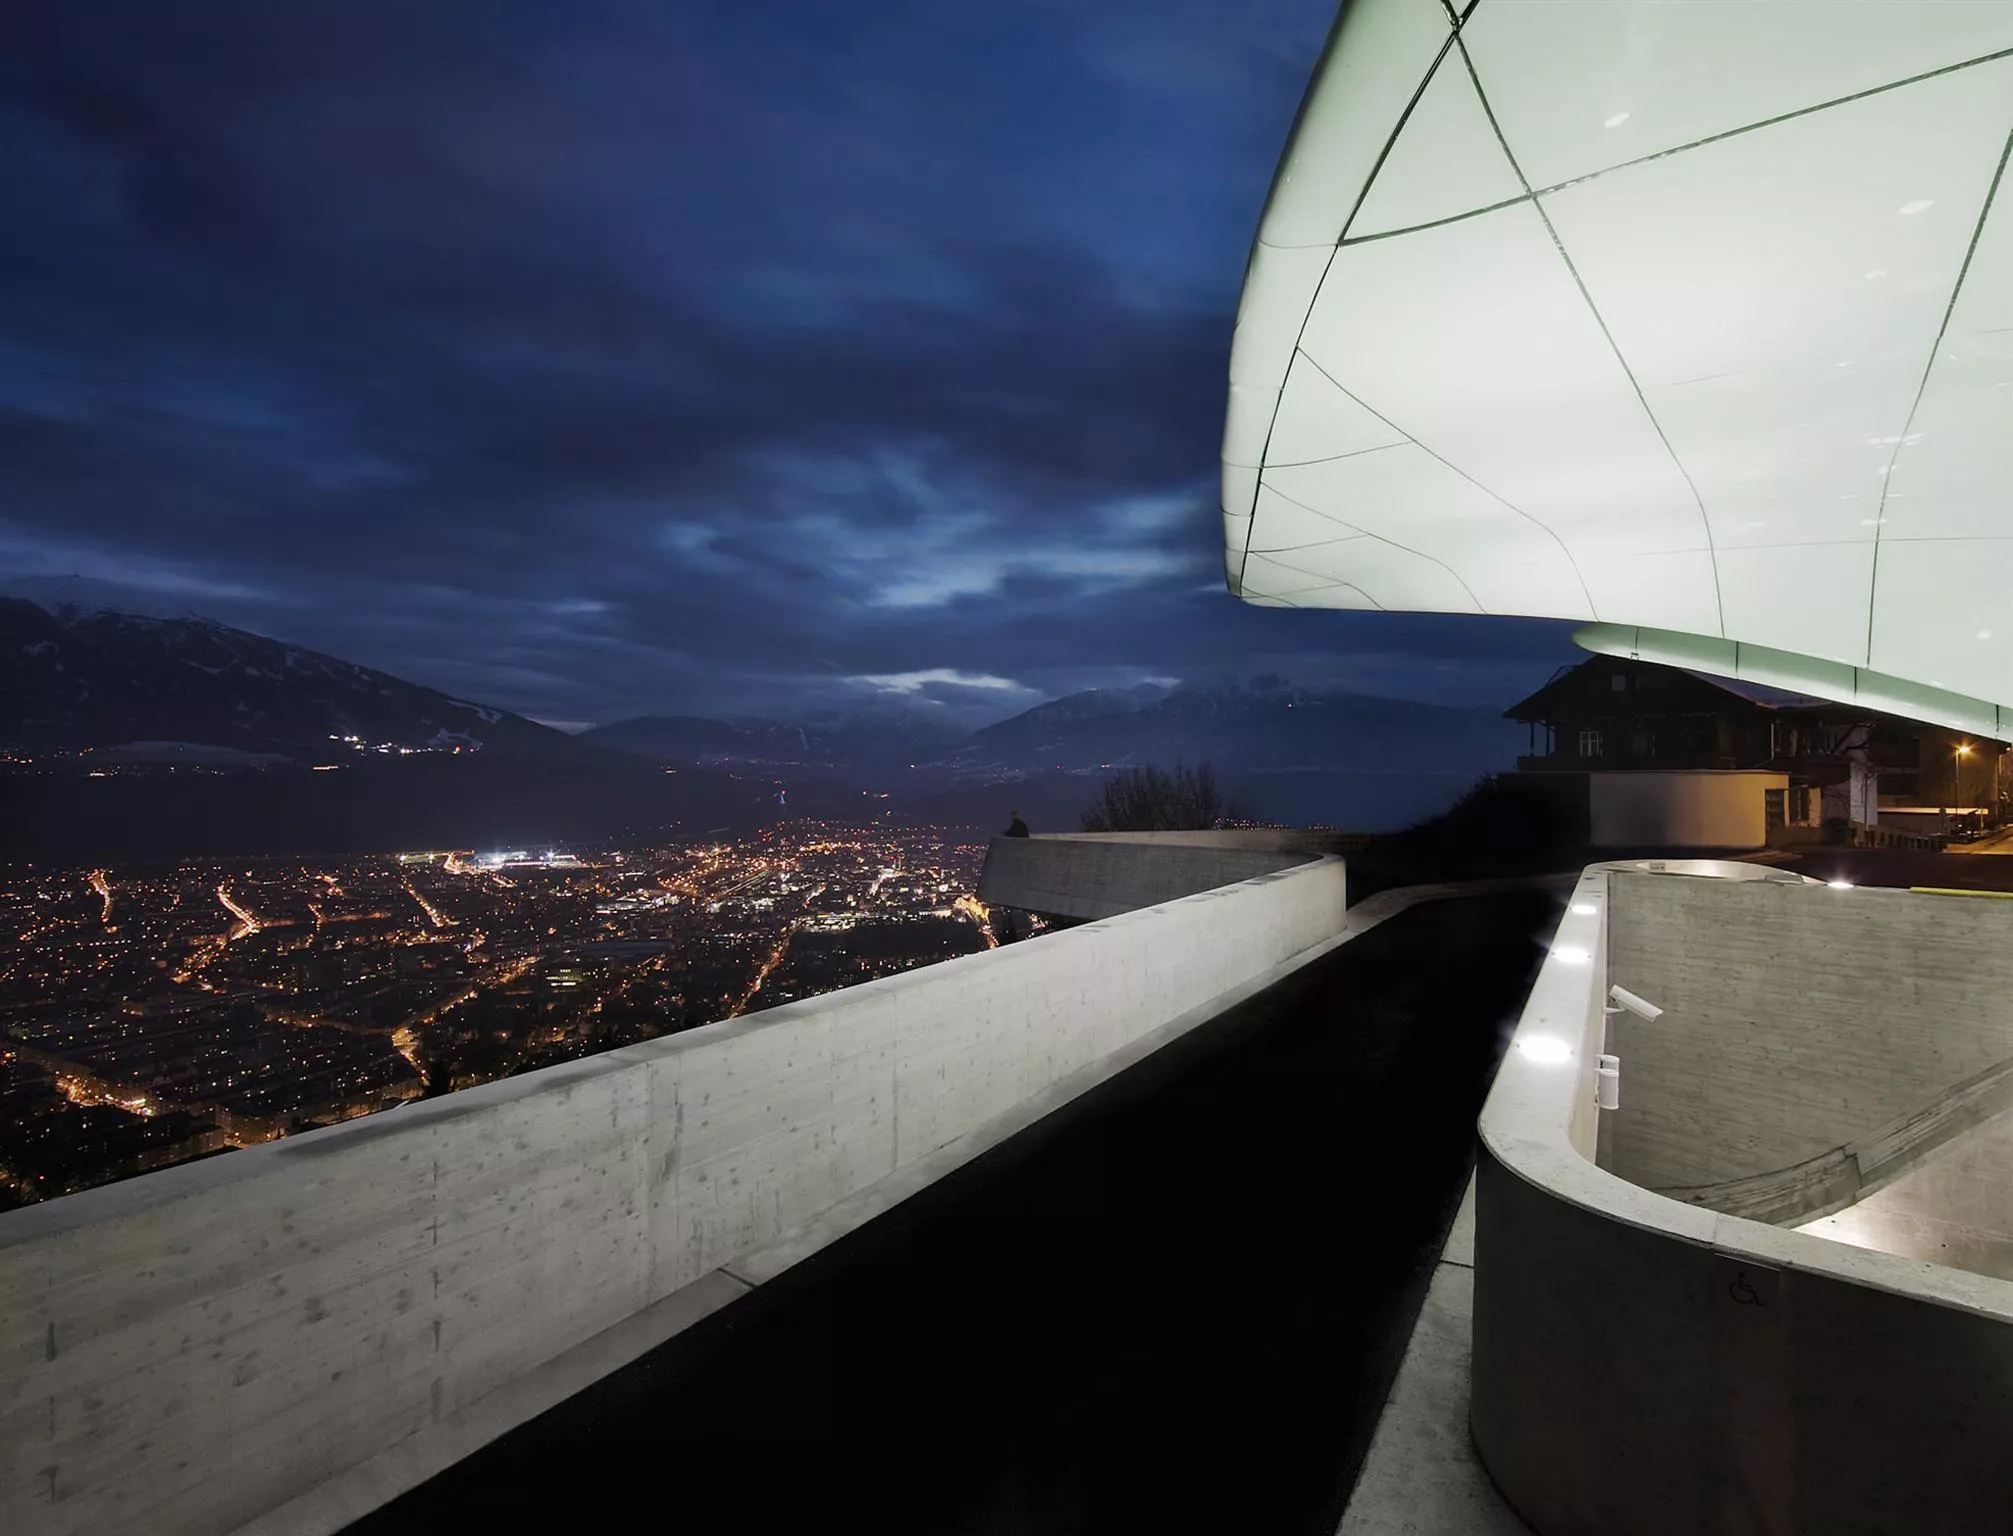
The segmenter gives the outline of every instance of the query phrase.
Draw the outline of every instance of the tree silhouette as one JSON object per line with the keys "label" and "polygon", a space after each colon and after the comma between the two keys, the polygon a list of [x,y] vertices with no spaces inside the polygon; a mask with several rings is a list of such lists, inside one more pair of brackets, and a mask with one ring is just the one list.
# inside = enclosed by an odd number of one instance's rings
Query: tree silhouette
{"label": "tree silhouette", "polygon": [[1211,766],[1205,762],[1192,769],[1178,763],[1171,773],[1151,765],[1124,769],[1103,785],[1100,800],[1081,813],[1080,829],[1085,832],[1124,832],[1210,829],[1234,814],[1218,788]]}

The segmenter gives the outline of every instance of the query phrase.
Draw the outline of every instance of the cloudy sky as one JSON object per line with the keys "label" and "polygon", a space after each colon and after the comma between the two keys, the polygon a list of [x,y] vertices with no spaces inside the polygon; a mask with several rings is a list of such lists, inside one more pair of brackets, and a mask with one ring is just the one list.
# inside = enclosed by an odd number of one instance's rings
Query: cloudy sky
{"label": "cloudy sky", "polygon": [[1507,702],[1572,654],[1560,625],[1246,609],[1223,592],[1214,480],[1229,332],[1246,249],[1273,165],[1332,13],[1332,0],[539,0],[9,0],[0,11],[0,574],[90,577],[554,721],[600,721],[648,711],[783,713],[873,695],[931,701],[976,720],[1082,687],[1260,671],[1450,702]]}

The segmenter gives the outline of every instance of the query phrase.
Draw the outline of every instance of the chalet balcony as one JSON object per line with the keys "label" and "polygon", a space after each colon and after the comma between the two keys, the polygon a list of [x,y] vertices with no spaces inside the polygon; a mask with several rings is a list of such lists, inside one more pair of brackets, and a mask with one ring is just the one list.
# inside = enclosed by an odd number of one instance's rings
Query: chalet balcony
{"label": "chalet balcony", "polygon": [[1682,753],[1632,753],[1611,751],[1595,758],[1566,753],[1519,756],[1516,761],[1517,772],[1589,772],[1647,770],[1675,771],[1690,770],[1728,771],[1759,766],[1730,755]]}

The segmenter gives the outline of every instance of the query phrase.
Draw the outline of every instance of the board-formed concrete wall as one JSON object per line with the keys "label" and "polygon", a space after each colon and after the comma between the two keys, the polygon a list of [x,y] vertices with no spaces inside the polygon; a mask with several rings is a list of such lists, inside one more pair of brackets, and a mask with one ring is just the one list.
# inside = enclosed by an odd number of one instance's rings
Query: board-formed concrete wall
{"label": "board-formed concrete wall", "polygon": [[[1623,929],[1637,898],[1680,883],[1697,887],[1685,904],[1716,934],[1709,904],[1723,901],[1731,924],[1755,902],[1887,897],[1881,893],[1753,889],[1764,870],[1725,864],[1718,879],[1638,878],[1598,865],[1582,875],[1483,1112],[1477,1177],[1472,1436],[1493,1481],[1539,1536],[1882,1536],[1886,1533],[2003,1530],[2013,1491],[2013,1283],[1842,1244],[1681,1203],[1628,1183],[1595,1166],[1590,1153],[1588,1063],[1605,1045],[1603,929]],[[1621,1110],[1601,1113],[1602,1134],[1634,1113],[1643,1096],[1623,1055]]]}
{"label": "board-formed concrete wall", "polygon": [[1608,940],[1612,980],[1668,1010],[1655,1024],[1622,1012],[1609,1021],[1609,1049],[1620,1056],[1626,1112],[1613,1117],[1605,1165],[1621,1177],[1655,1190],[1706,1186],[1789,1168],[1932,1106],[1965,1083],[2013,1058],[2013,903],[1867,888],[1841,889],[1764,881],[1731,882],[1617,871]]}
{"label": "board-formed concrete wall", "polygon": [[11,1536],[225,1533],[384,1451],[1138,1039],[1345,931],[1343,864],[1326,860],[1005,949],[970,957],[0,1216],[0,1530]]}
{"label": "board-formed concrete wall", "polygon": [[1082,919],[1109,917],[1305,863],[1318,855],[1274,845],[1242,846],[1215,832],[1120,834],[1029,838],[995,837],[990,844],[978,884],[978,897],[989,905]]}

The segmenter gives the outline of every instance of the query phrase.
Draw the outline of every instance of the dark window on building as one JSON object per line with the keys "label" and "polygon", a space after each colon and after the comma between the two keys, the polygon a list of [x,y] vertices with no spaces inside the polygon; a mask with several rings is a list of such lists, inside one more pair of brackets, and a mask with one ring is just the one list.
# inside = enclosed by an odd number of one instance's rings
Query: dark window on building
{"label": "dark window on building", "polygon": [[1582,729],[1579,734],[1579,755],[1584,758],[1597,758],[1603,755],[1603,735],[1599,729]]}
{"label": "dark window on building", "polygon": [[1811,789],[1806,785],[1795,785],[1789,790],[1790,820],[1797,824],[1807,824],[1811,819],[1810,801]]}
{"label": "dark window on building", "polygon": [[1628,684],[1627,675],[1618,673],[1611,676],[1611,691],[1619,692],[1626,691]]}

